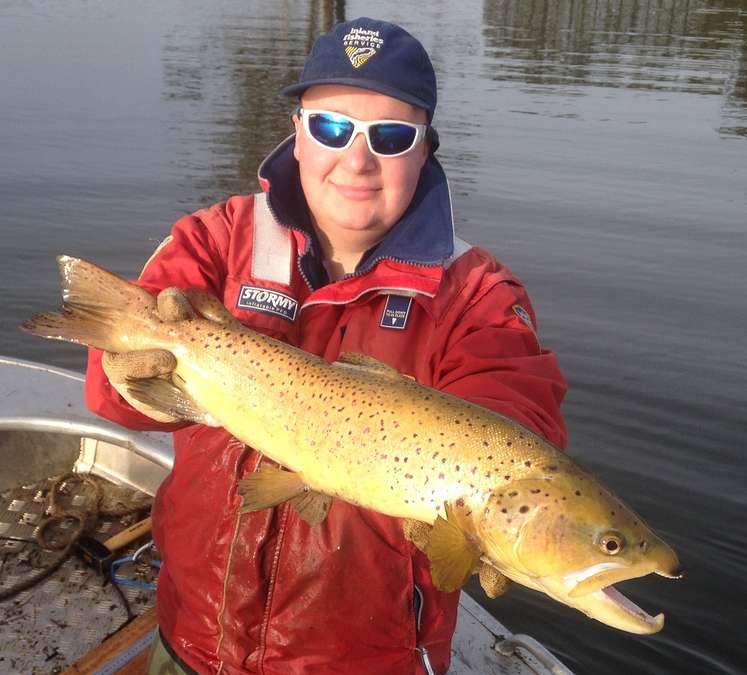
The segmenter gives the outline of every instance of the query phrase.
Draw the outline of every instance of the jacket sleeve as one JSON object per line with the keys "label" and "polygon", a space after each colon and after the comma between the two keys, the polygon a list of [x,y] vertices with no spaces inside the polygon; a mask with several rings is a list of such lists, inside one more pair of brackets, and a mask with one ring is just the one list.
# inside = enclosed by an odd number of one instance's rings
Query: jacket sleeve
{"label": "jacket sleeve", "polygon": [[518,282],[504,279],[488,285],[488,290],[483,287],[465,302],[456,303],[462,312],[442,328],[447,334],[434,377],[435,387],[507,416],[541,435],[558,447],[565,448],[567,443],[566,427],[560,412],[560,405],[566,390],[566,384],[553,353],[541,348],[535,331],[536,319],[525,290]]}
{"label": "jacket sleeve", "polygon": [[[166,287],[197,288],[205,290],[222,299],[223,292],[231,212],[224,204],[183,218],[175,223],[169,236],[162,242],[148,261],[136,283],[155,295]],[[101,366],[102,351],[89,349],[85,388],[85,401],[90,411],[128,428],[137,430],[172,431],[187,425],[180,423],[160,423],[133,409],[110,384]]]}

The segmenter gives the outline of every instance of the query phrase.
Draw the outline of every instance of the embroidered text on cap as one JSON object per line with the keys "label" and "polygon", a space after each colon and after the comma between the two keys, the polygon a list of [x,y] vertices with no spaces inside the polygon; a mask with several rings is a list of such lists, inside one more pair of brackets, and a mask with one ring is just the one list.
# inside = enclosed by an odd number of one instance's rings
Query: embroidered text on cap
{"label": "embroidered text on cap", "polygon": [[369,30],[358,27],[353,27],[343,38],[343,45],[353,67],[358,68],[365,64],[371,57],[375,56],[379,49],[383,46],[384,40],[380,38],[380,34],[378,30]]}

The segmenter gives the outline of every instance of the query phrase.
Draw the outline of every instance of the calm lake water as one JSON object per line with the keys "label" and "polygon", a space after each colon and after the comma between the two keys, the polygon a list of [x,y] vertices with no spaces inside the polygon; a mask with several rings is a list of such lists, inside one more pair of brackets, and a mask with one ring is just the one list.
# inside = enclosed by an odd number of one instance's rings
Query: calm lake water
{"label": "calm lake water", "polygon": [[[747,0],[478,0],[459,3],[437,0],[427,3],[377,2],[375,16],[400,22],[420,38],[433,57],[441,88],[437,118],[460,236],[491,249],[523,279],[535,302],[543,344],[558,352],[571,389],[564,407],[571,434],[570,451],[609,483],[677,549],[688,573],[683,580],[645,579],[626,584],[624,591],[648,610],[668,615],[663,633],[641,638],[615,631],[534,593],[518,589],[485,605],[514,631],[533,634],[578,673],[738,673],[747,671],[745,438],[747,429]],[[34,311],[58,306],[58,285],[53,257],[62,251],[85,257],[132,277],[178,216],[233,194],[255,191],[257,163],[290,131],[288,102],[275,92],[295,79],[315,36],[336,21],[373,12],[368,2],[276,2],[225,0],[210,2],[0,1],[0,353],[82,369],[83,350],[25,336],[15,326]]]}

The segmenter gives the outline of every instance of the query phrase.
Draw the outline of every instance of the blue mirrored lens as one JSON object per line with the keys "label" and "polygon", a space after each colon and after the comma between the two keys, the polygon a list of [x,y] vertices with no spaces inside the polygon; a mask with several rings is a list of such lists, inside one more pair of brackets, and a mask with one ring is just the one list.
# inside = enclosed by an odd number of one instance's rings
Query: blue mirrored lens
{"label": "blue mirrored lens", "polygon": [[397,154],[408,150],[412,145],[416,136],[416,129],[402,124],[391,123],[373,125],[369,131],[372,149],[379,153],[387,155]]}
{"label": "blue mirrored lens", "polygon": [[327,114],[314,114],[309,116],[309,128],[311,133],[314,138],[325,145],[335,148],[339,148],[344,147],[350,138],[354,128],[353,123],[343,118]]}

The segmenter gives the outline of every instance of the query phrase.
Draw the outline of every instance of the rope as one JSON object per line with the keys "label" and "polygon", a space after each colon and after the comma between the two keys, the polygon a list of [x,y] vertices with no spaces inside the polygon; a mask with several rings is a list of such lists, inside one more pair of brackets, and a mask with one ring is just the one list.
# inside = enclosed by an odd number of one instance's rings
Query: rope
{"label": "rope", "polygon": [[[100,516],[117,517],[128,515],[140,511],[143,507],[102,508],[104,494],[100,484],[88,474],[68,473],[57,479],[48,493],[46,512],[50,516],[39,527],[35,535],[39,546],[45,551],[60,551],[60,555],[36,574],[6,589],[0,591],[0,603],[32,587],[46,579],[64,564],[71,555],[80,538],[85,532],[94,528]],[[90,486],[94,493],[94,508],[87,510],[63,509],[58,502],[60,489],[69,480],[77,480]],[[76,524],[66,542],[50,542],[47,537],[48,529],[53,525],[63,523],[67,520],[74,520]],[[128,617],[131,613],[128,605],[125,601]]]}

